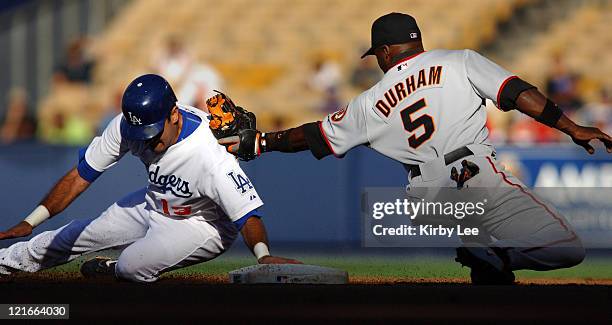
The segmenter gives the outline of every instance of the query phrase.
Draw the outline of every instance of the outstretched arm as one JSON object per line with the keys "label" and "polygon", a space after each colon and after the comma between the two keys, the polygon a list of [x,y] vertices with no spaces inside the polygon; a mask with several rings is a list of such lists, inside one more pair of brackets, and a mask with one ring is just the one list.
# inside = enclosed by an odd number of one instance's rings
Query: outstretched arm
{"label": "outstretched arm", "polygon": [[610,137],[598,129],[590,127],[584,127],[576,124],[564,115],[557,105],[547,98],[532,85],[506,70],[495,63],[472,50],[464,50],[464,62],[468,79],[479,96],[493,100],[501,111],[507,111],[516,109],[525,114],[550,127],[555,128],[569,135],[575,143],[585,148],[590,154],[594,153],[594,149],[588,142],[598,139],[604,143],[608,152],[612,152],[612,142]]}
{"label": "outstretched arm", "polygon": [[87,189],[90,183],[82,178],[75,167],[64,176],[58,181],[36,209],[27,218],[8,230],[0,233],[0,240],[27,236],[31,234],[33,228],[45,220],[61,212],[73,202],[81,193]]}
{"label": "outstretched arm", "polygon": [[309,149],[318,160],[333,153],[326,143],[320,130],[320,122],[311,122],[298,127],[280,131],[265,133],[261,133],[256,130],[242,130],[235,136],[219,139],[219,143],[225,146],[229,152],[240,157],[243,152],[252,153],[254,157],[258,157],[261,153],[275,151],[289,153],[299,152]]}
{"label": "outstretched arm", "polygon": [[89,187],[90,183],[80,176],[76,168],[74,168],[64,175],[56,184],[43,200],[40,204],[45,206],[49,211],[50,215],[53,216],[63,211],[67,207],[83,192]]}
{"label": "outstretched arm", "polygon": [[243,160],[252,160],[264,152],[274,151],[290,153],[309,150],[317,160],[332,154],[336,157],[341,158],[350,150],[355,147],[369,144],[366,121],[367,111],[371,104],[369,98],[368,92],[364,92],[350,101],[348,105],[334,113],[328,115],[321,121],[307,123],[297,127],[285,130],[267,133],[261,133],[255,129],[240,129],[234,136],[224,137],[218,137],[219,143],[225,146],[229,152]]}
{"label": "outstretched arm", "polygon": [[294,128],[275,132],[265,133],[263,137],[264,147],[264,151],[296,152],[307,150],[310,148],[306,139],[305,131],[310,125],[315,123],[310,123]]}
{"label": "outstretched arm", "polygon": [[532,117],[541,123],[557,129],[571,137],[575,143],[583,147],[590,154],[594,154],[594,148],[588,143],[592,140],[599,140],[604,143],[608,152],[612,154],[612,138],[597,128],[593,127],[586,127],[578,125],[571,120],[553,103],[535,88],[531,88],[520,93],[516,101],[516,105],[518,110],[527,115]]}
{"label": "outstretched arm", "polygon": [[295,260],[281,257],[271,256],[268,247],[269,246],[266,231],[263,223],[261,219],[257,217],[250,217],[246,222],[242,228],[241,231],[245,243],[257,258],[259,264],[302,264],[302,262]]}

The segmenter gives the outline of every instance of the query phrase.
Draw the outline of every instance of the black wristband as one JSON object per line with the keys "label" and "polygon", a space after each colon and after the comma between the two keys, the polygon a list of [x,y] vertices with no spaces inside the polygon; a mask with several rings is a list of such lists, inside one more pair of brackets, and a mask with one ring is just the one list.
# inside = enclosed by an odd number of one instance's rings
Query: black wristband
{"label": "black wristband", "polygon": [[266,133],[260,144],[265,143],[265,151],[297,152],[309,149],[318,160],[332,153],[325,141],[319,127],[319,122],[305,124],[299,127],[277,132]]}
{"label": "black wristband", "polygon": [[518,97],[522,92],[536,87],[528,83],[517,77],[512,78],[508,80],[508,81],[503,87],[500,92],[500,97],[498,100],[498,107],[503,111],[509,111],[517,108],[516,101]]}
{"label": "black wristband", "polygon": [[536,119],[537,121],[546,125],[550,127],[555,127],[557,123],[563,114],[562,110],[554,103],[549,99],[547,99],[546,103],[542,112]]}
{"label": "black wristband", "polygon": [[266,144],[266,151],[278,151],[285,152],[289,151],[290,145],[289,138],[289,134],[292,129],[288,130],[270,133],[266,133],[263,140]]}

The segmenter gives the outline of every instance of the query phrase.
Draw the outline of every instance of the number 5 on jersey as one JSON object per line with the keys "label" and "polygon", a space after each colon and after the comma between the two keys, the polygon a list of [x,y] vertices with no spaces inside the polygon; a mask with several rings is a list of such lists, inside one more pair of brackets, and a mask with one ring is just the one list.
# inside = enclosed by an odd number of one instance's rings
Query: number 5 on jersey
{"label": "number 5 on jersey", "polygon": [[[421,97],[421,99],[402,110],[400,114],[405,131],[412,133],[408,139],[409,146],[416,149],[431,138],[435,130],[435,127],[433,119],[429,114],[425,114],[413,120],[412,115],[427,106],[425,99]],[[415,132],[421,125],[424,129],[424,133],[419,136],[417,136]]]}

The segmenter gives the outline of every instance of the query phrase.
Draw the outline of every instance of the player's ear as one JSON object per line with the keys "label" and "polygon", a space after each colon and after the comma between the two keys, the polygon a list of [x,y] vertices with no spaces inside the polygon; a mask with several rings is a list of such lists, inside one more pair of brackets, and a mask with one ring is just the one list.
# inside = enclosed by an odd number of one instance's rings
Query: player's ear
{"label": "player's ear", "polygon": [[179,113],[180,115],[178,108],[175,106],[172,110],[169,117],[171,123],[173,124],[177,124],[179,119]]}
{"label": "player's ear", "polygon": [[391,55],[391,50],[390,46],[386,45],[383,45],[378,48],[378,49],[383,57],[388,60],[390,59]]}
{"label": "player's ear", "polygon": [[382,71],[385,72],[388,70],[388,66],[391,59],[391,50],[389,46],[387,45],[382,45],[374,50],[374,53],[377,59],[378,64]]}

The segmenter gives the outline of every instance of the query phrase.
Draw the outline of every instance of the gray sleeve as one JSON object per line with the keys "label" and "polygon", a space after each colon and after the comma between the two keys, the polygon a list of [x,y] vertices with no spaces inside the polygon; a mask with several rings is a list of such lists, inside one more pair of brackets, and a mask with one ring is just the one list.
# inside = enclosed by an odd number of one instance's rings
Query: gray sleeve
{"label": "gray sleeve", "polygon": [[321,132],[331,150],[336,157],[341,157],[352,148],[359,145],[368,143],[365,115],[366,98],[364,93],[351,101],[345,108],[325,117],[321,123]]}
{"label": "gray sleeve", "polygon": [[468,80],[480,97],[492,100],[496,106],[499,106],[499,95],[506,82],[511,79],[514,75],[500,66],[476,52],[472,50],[464,50],[464,63]]}

